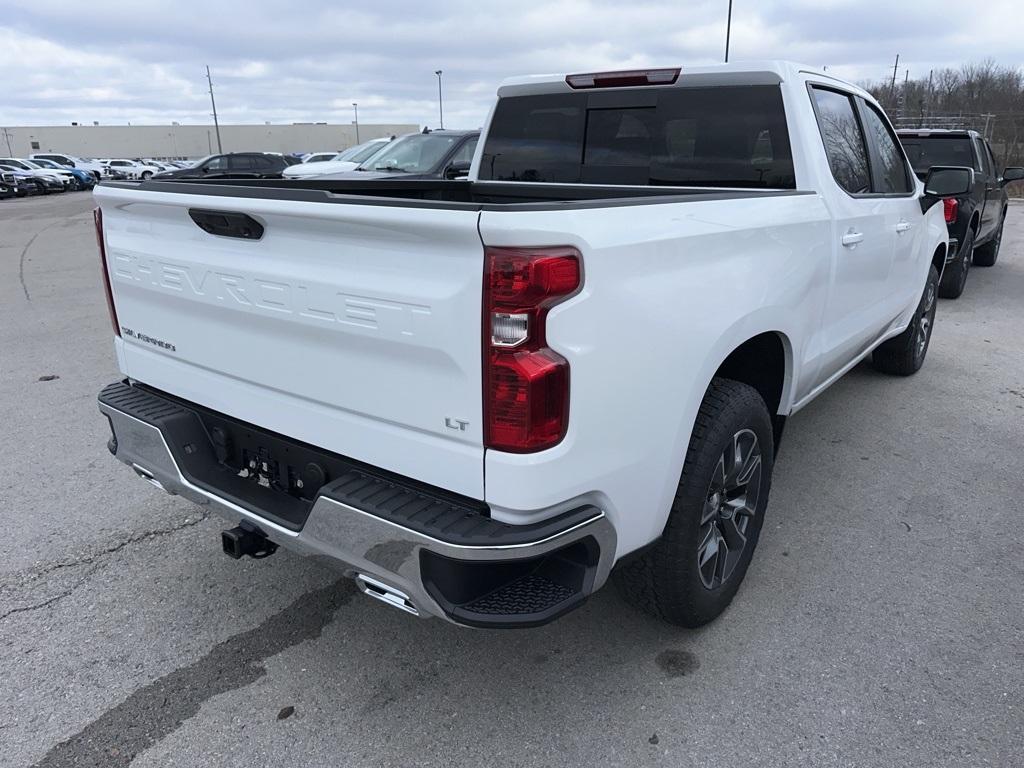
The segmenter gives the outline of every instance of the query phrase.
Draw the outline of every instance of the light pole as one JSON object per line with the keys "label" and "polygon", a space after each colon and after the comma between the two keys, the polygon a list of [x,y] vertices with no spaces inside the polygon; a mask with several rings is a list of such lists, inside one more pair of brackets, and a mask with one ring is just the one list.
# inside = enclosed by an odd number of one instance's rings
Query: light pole
{"label": "light pole", "polygon": [[729,54],[731,30],[731,20],[733,1],[729,0],[727,20],[727,29],[725,51],[725,63],[728,63],[729,59]]}
{"label": "light pole", "polygon": [[438,80],[439,115],[440,129],[444,129],[443,120],[443,109],[442,86],[442,70],[435,70]]}
{"label": "light pole", "polygon": [[353,102],[352,105],[354,109],[355,121],[356,144],[360,144],[360,139],[358,117],[358,106],[356,102]]}
{"label": "light pole", "polygon": [[214,98],[214,94],[213,89],[209,66],[207,64],[206,71],[209,87],[209,91],[211,99],[212,112],[215,125],[216,135],[218,143],[218,153],[223,153],[221,142],[221,138],[219,130],[219,125]]}
{"label": "light pole", "polygon": [[12,134],[7,128],[2,128],[3,132],[6,142],[9,156],[14,154],[11,148],[11,141],[10,141]]}

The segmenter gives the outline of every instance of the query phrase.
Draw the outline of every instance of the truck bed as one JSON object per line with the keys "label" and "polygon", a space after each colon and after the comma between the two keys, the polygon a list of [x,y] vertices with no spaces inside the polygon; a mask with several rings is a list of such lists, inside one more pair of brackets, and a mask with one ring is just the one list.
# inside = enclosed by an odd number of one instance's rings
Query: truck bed
{"label": "truck bed", "polygon": [[788,196],[812,193],[795,190],[751,189],[704,187],[614,186],[601,185],[512,182],[418,180],[374,181],[323,179],[219,179],[187,181],[103,182],[107,186],[158,192],[248,198],[373,205],[390,205],[469,210],[500,210],[512,207],[516,210],[541,210],[574,209],[624,205],[661,204],[677,202]]}

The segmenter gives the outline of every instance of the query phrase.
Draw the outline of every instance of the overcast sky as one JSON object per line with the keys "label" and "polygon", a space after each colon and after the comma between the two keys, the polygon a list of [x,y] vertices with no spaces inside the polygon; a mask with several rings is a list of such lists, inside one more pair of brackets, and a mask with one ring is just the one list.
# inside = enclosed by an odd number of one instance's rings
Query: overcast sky
{"label": "overcast sky", "polygon": [[[509,75],[625,68],[646,65],[685,65],[721,61],[728,0],[659,2],[564,0],[549,3],[427,0],[415,2],[285,2],[281,0],[155,0],[109,1],[4,0],[0,20],[0,126],[83,123],[122,124],[210,123],[204,66],[211,65],[220,121],[245,123],[313,121],[350,122],[353,101],[358,101],[360,121],[437,124],[437,69],[443,69],[445,122],[448,127],[479,127],[499,82]],[[973,5],[947,0],[876,2],[869,0],[734,0],[731,59],[788,58],[819,66],[856,81],[889,76],[896,53],[901,53],[900,75],[927,76],[928,69],[990,58],[1015,68],[1024,65],[1023,22],[1020,0],[989,0]]]}

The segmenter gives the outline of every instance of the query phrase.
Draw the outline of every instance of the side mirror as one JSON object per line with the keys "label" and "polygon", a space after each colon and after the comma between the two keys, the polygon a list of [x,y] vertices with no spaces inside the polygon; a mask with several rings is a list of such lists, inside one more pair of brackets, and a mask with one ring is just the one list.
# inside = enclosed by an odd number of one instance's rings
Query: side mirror
{"label": "side mirror", "polygon": [[205,174],[209,173],[209,166],[204,165],[199,168],[200,173]]}
{"label": "side mirror", "polygon": [[468,176],[471,165],[470,161],[457,161],[452,163],[445,169],[444,178],[451,180],[461,178]]}
{"label": "side mirror", "polygon": [[969,194],[974,184],[974,170],[967,167],[941,166],[934,166],[929,169],[925,181],[924,191],[926,196],[939,198],[944,197],[954,197]]}
{"label": "side mirror", "polygon": [[1012,182],[1024,179],[1024,168],[1020,167],[1007,167],[1004,171],[1000,182],[1002,186]]}

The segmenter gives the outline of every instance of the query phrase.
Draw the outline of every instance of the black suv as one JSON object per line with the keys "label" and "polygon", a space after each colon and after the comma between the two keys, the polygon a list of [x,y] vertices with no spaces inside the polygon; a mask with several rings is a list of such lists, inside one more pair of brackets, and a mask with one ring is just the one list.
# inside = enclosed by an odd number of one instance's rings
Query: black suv
{"label": "black suv", "polygon": [[955,166],[972,168],[975,182],[969,195],[947,199],[944,204],[951,245],[940,285],[939,295],[947,298],[957,298],[962,294],[971,263],[981,266],[993,266],[997,260],[1007,208],[1006,184],[1024,178],[1024,168],[1007,168],[1000,174],[989,144],[978,132],[971,130],[925,129],[901,129],[897,133],[916,174],[923,180],[931,166]]}
{"label": "black suv", "polygon": [[151,178],[161,180],[228,177],[237,178],[280,178],[283,170],[287,167],[298,162],[298,159],[275,154],[256,152],[242,152],[211,155],[186,168],[174,171],[167,171],[156,174]]}

